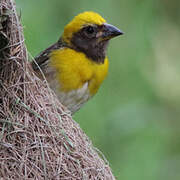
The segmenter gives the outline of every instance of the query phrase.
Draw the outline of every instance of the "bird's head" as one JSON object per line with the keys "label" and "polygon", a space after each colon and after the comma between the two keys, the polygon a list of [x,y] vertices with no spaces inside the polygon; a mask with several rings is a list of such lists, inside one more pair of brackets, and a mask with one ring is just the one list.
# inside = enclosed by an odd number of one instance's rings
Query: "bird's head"
{"label": "bird's head", "polygon": [[123,32],[114,26],[106,23],[105,19],[102,18],[99,14],[92,12],[85,12],[75,16],[75,17],[70,23],[65,26],[63,35],[62,36],[62,40],[69,46],[77,50],[86,54],[86,56],[94,61],[101,63],[103,63],[106,56],[106,50],[108,42],[111,38],[118,36],[123,34]]}

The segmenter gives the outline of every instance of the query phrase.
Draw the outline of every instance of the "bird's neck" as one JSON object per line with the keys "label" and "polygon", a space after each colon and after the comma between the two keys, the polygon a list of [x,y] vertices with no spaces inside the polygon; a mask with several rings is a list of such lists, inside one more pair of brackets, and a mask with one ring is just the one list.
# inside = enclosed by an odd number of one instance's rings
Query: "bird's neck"
{"label": "bird's neck", "polygon": [[[104,64],[104,62],[106,58],[106,54],[108,43],[110,41],[102,41],[96,44],[86,44],[82,45],[82,44],[79,46],[77,42],[76,43],[75,42],[76,46],[72,43],[68,43],[63,41],[61,37],[60,39],[59,42],[64,44],[64,47],[68,47],[69,48],[77,51],[80,52],[84,53],[87,57],[88,58],[95,62],[99,64]],[[82,42],[78,42],[80,43]]]}

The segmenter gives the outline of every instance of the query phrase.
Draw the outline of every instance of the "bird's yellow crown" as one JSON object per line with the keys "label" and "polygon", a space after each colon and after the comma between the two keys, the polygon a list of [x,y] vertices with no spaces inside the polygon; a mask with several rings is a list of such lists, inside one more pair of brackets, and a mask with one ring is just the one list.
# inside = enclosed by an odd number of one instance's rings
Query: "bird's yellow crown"
{"label": "bird's yellow crown", "polygon": [[85,25],[92,24],[101,25],[107,21],[103,18],[97,13],[89,11],[87,11],[83,13],[78,14],[80,15],[75,16],[73,20],[70,23],[65,26],[63,35],[62,36],[62,37],[65,42],[70,43],[70,41],[72,37],[73,33],[77,32]]}

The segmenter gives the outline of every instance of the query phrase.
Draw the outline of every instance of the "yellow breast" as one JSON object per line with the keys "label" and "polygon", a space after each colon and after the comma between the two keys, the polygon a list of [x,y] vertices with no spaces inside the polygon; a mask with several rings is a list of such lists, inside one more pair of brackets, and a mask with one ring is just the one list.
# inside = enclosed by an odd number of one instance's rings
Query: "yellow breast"
{"label": "yellow breast", "polygon": [[91,95],[94,95],[97,91],[102,82],[105,78],[107,74],[108,70],[108,59],[106,58],[103,64],[99,64],[87,58],[85,54],[80,52],[78,52],[72,49],[66,48],[61,48],[63,49],[56,50],[51,53],[50,58],[50,62],[51,66],[55,68],[56,72],[56,77],[60,85],[60,90],[64,92],[68,92],[74,90],[78,90],[76,89],[82,88],[85,83],[88,82],[89,84],[88,88]]}

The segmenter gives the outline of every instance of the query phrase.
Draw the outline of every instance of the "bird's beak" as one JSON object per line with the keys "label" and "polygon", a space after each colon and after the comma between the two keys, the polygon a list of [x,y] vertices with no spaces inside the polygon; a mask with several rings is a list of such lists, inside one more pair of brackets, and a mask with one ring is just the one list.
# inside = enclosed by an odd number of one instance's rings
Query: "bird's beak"
{"label": "bird's beak", "polygon": [[102,38],[105,39],[110,39],[117,36],[125,34],[121,31],[121,30],[114,26],[110,24],[104,23],[102,33]]}

